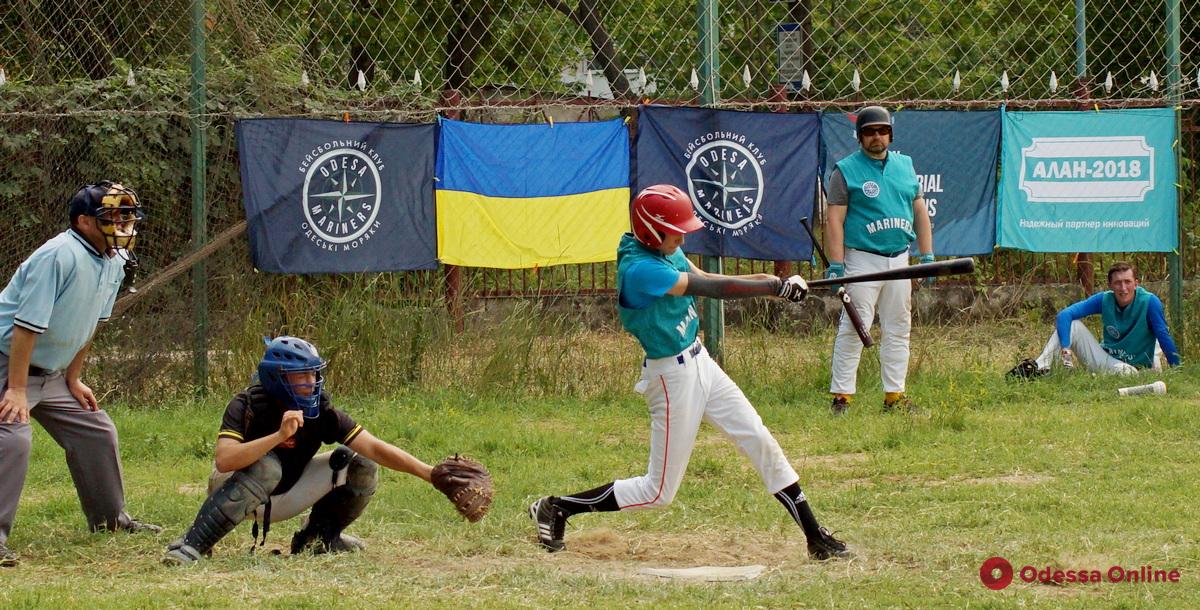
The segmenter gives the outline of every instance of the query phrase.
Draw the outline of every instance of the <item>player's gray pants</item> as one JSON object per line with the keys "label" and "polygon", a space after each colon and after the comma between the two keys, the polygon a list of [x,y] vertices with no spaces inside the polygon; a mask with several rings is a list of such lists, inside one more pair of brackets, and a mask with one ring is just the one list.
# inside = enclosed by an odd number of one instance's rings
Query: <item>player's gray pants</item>
{"label": "player's gray pants", "polygon": [[[844,286],[862,320],[869,326],[878,312],[881,337],[878,350],[883,390],[887,392],[904,392],[910,352],[911,306],[911,280],[899,280],[851,283]],[[830,393],[851,394],[856,393],[857,371],[862,353],[863,345],[848,317],[843,312],[833,349]],[[846,249],[844,261],[847,275],[852,275],[908,267],[908,252],[891,258],[853,249]]]}
{"label": "player's gray pants", "polygon": [[[37,421],[65,451],[67,464],[90,529],[117,529],[131,520],[124,510],[124,493],[116,427],[105,411],[89,411],[81,406],[67,389],[65,377],[61,372],[45,376],[33,376],[28,379],[27,396],[31,418]],[[29,463],[32,441],[32,428],[30,424],[0,423],[0,543],[6,543],[12,528]],[[6,389],[8,376],[8,357],[0,353],[0,393]]]}
{"label": "player's gray pants", "polygon": [[[349,484],[367,497],[374,493],[378,477],[376,464],[357,454],[348,465],[335,472],[330,467],[330,459],[334,451],[317,454],[307,465],[296,483],[285,493],[271,496],[271,523],[287,520],[300,514],[311,507],[336,488]],[[219,473],[214,467],[209,480],[209,494],[217,491],[234,473]],[[258,502],[253,508],[253,519],[261,524],[265,513],[265,506]],[[277,459],[269,453],[270,459]],[[269,486],[274,487],[278,480]]]}
{"label": "player's gray pants", "polygon": [[[239,471],[222,473],[214,469],[209,479],[209,495],[201,506],[193,523],[184,536],[169,545],[168,550],[191,547],[181,552],[194,560],[207,553],[242,521],[251,516],[257,523],[263,523],[268,496],[271,504],[270,522],[275,523],[295,516],[314,504],[325,508],[325,512],[354,513],[348,519],[342,518],[341,528],[359,515],[374,491],[377,480],[377,467],[373,462],[355,454],[344,446],[335,451],[318,454],[308,463],[299,480],[285,493],[269,496],[282,478],[282,468],[279,458],[272,452]],[[344,457],[354,455],[347,463],[344,459],[335,470],[330,463],[335,454]],[[331,505],[348,504],[346,508]],[[338,496],[335,491],[346,491]]]}
{"label": "player's gray pants", "polygon": [[[1099,373],[1116,374],[1132,374],[1138,372],[1138,368],[1109,355],[1082,321],[1075,319],[1070,327],[1071,349],[1090,371]],[[1036,360],[1039,368],[1048,370],[1056,356],[1060,354],[1062,348],[1056,330],[1051,335],[1043,351]],[[1161,370],[1161,348],[1156,341],[1152,368],[1156,371]]]}

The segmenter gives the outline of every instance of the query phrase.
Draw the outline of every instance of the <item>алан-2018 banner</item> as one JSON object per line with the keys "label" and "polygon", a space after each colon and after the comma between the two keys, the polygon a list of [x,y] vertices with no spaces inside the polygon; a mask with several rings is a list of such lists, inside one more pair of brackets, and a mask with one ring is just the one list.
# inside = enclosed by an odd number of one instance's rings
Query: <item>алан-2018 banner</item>
{"label": "\u0430\u043b\u0430\u043d-2018 banner", "polygon": [[1005,112],[999,214],[999,245],[1037,252],[1109,252],[1170,251],[1177,248],[1177,170],[1174,151],[1175,111],[1164,108],[1084,112]]}

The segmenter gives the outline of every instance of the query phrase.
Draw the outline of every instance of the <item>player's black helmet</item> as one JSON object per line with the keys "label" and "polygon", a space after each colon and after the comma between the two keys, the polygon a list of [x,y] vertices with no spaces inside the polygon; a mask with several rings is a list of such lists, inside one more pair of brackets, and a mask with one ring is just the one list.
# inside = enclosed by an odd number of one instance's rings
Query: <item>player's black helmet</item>
{"label": "player's black helmet", "polygon": [[[855,127],[857,140],[862,141],[862,128],[869,126],[884,125],[890,129],[893,125],[891,116],[888,110],[880,106],[868,106],[856,113]],[[891,137],[889,137],[889,142],[891,141]]]}

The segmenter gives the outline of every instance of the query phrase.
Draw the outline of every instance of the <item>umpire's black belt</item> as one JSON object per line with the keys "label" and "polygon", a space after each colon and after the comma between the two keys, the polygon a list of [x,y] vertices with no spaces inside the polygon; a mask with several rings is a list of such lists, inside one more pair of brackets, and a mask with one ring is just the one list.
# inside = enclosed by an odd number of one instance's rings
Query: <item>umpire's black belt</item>
{"label": "umpire's black belt", "polygon": [[908,248],[894,252],[890,253],[881,252],[864,248],[850,248],[852,249],[888,258],[894,258],[909,251]]}
{"label": "umpire's black belt", "polygon": [[[28,368],[28,376],[49,376],[58,372],[52,369],[45,369],[31,364]],[[10,357],[6,354],[0,351],[0,355],[4,356],[6,359]]]}

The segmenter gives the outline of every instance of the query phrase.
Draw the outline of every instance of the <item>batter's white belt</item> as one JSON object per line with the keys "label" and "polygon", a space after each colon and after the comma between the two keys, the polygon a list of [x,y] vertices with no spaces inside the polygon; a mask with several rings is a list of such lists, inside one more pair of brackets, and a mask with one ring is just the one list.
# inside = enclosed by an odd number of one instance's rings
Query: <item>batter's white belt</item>
{"label": "batter's white belt", "polygon": [[679,365],[685,364],[688,358],[694,358],[700,354],[703,350],[703,345],[699,338],[692,345],[679,353],[673,356],[652,359],[646,358],[643,362],[643,367],[665,365],[673,362]]}

